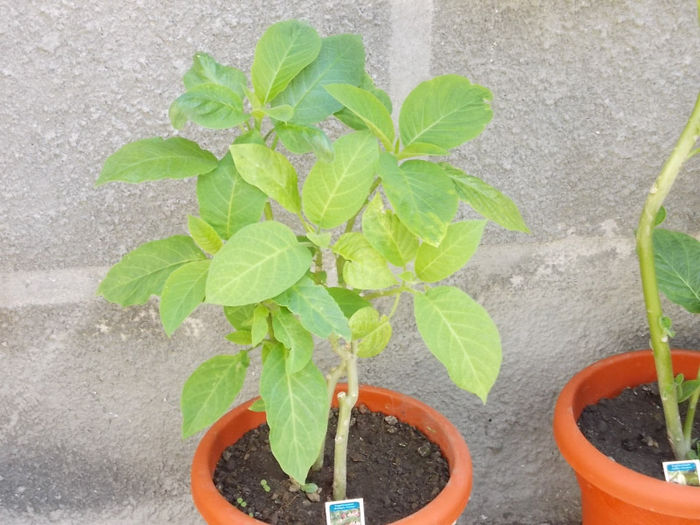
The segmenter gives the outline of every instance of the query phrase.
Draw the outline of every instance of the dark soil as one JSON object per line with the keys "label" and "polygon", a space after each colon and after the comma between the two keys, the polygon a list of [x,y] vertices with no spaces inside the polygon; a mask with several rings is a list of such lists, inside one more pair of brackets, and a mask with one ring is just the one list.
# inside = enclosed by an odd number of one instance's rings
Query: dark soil
{"label": "dark soil", "polygon": [[[648,476],[664,480],[662,462],[675,460],[667,438],[662,407],[656,382],[625,389],[617,398],[600,400],[597,404],[587,406],[583,411],[578,421],[578,426],[586,438],[600,451],[622,465]],[[700,419],[696,418],[693,435],[700,436]],[[685,403],[681,408],[681,415],[685,413]]]}
{"label": "dark soil", "polygon": [[[447,483],[449,476],[448,466],[438,447],[413,427],[397,421],[394,417],[370,411],[364,406],[353,409],[348,456],[348,498],[364,498],[366,522],[373,525],[389,523],[405,517],[424,506],[436,496]],[[242,439],[224,451],[214,473],[214,483],[225,498],[244,512],[253,514],[256,519],[275,525],[325,525],[324,502],[332,499],[332,472],[333,438],[337,422],[337,413],[333,410],[329,419],[329,428],[325,451],[325,467],[318,472],[311,472],[307,481],[318,484],[320,501],[314,502],[302,491],[293,485],[276,463],[270,451],[266,424],[248,432]],[[264,491],[261,480],[266,481],[271,491]]]}

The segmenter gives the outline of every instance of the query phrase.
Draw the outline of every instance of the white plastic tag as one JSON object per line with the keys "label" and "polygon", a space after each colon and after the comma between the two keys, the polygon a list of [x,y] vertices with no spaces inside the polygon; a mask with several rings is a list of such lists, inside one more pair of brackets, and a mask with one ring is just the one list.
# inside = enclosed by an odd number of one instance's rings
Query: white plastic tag
{"label": "white plastic tag", "polygon": [[663,462],[664,473],[666,481],[683,485],[700,486],[700,460],[687,460],[683,461],[673,461]]}
{"label": "white plastic tag", "polygon": [[326,513],[326,525],[365,525],[363,498],[348,500],[325,502]]}

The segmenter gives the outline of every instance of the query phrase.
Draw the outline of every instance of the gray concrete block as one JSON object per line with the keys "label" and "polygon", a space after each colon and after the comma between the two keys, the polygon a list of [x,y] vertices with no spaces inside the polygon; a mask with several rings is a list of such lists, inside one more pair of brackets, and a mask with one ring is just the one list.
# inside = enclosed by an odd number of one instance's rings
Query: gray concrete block
{"label": "gray concrete block", "polygon": [[[645,194],[677,138],[697,94],[700,41],[693,1],[637,2],[458,1],[284,2],[137,2],[117,6],[103,0],[87,9],[78,2],[49,3],[32,0],[19,6],[2,0],[0,88],[10,95],[0,109],[6,154],[2,156],[0,295],[0,522],[10,524],[162,523],[187,524],[200,522],[189,496],[188,468],[197,439],[180,440],[179,396],[184,381],[199,364],[216,353],[236,350],[222,338],[228,326],[216,307],[202,307],[169,339],[161,331],[156,302],[124,310],[94,296],[106,268],[140,243],[184,232],[186,213],[196,213],[193,181],[93,187],[104,159],[124,143],[144,137],[172,135],[166,113],[195,51],[207,51],[224,63],[250,69],[255,41],[267,24],[296,16],[310,21],[323,35],[345,31],[363,34],[370,73],[398,102],[420,81],[442,73],[460,73],[494,91],[494,119],[482,136],[457,150],[453,163],[499,188],[516,201],[533,233],[526,235],[488,226],[482,248],[465,269],[449,279],[487,307],[501,331],[504,354],[501,374],[484,407],[477,398],[456,388],[417,336],[410,298],[404,299],[395,319],[395,340],[378,358],[362,362],[362,380],[414,395],[445,413],[465,435],[474,459],[475,479],[471,501],[460,523],[564,525],[578,521],[578,492],[571,472],[560,457],[551,436],[551,413],[558,391],[577,370],[606,355],[648,346],[632,236]],[[669,199],[669,225],[698,235],[699,187],[692,176],[698,165],[694,158]],[[699,321],[671,306],[678,347],[700,348]],[[181,133],[222,155],[231,138],[189,126]],[[252,368],[239,400],[256,393],[257,368]],[[332,362],[326,347],[317,354],[322,368]],[[510,476],[494,476],[507,463]]]}

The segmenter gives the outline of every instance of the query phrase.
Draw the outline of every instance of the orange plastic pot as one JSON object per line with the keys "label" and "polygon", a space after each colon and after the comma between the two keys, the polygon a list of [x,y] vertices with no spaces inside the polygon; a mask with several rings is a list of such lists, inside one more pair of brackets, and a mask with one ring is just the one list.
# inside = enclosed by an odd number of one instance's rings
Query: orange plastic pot
{"label": "orange plastic pot", "polygon": [[[652,353],[647,349],[606,358],[583,370],[573,377],[560,394],[555,407],[553,424],[555,440],[563,456],[576,473],[581,492],[582,517],[584,525],[636,524],[651,525],[679,525],[700,524],[700,488],[681,486],[646,476],[614,462],[595,448],[578,429],[577,420],[585,406],[597,403],[600,399],[616,397],[624,388],[657,381]],[[674,350],[672,356],[675,373],[682,373],[687,377],[696,377],[700,363],[700,351]]]}
{"label": "orange plastic pot", "polygon": [[[371,410],[393,415],[403,422],[414,426],[420,430],[432,441],[439,446],[449,465],[450,477],[447,484],[434,500],[417,512],[394,523],[398,525],[445,525],[455,522],[467,505],[472,483],[472,464],[467,445],[458,430],[441,414],[422,402],[393,391],[365,385],[360,387],[359,403],[363,403]],[[233,409],[216,422],[204,436],[195,452],[191,472],[191,490],[195,505],[207,523],[211,525],[250,525],[264,523],[241,512],[223,498],[215,487],[212,478],[215,467],[223,451],[249,431],[265,421],[265,414],[248,410],[255,398]],[[347,386],[341,385],[338,390],[344,390]],[[367,517],[368,523],[372,523],[371,517]]]}

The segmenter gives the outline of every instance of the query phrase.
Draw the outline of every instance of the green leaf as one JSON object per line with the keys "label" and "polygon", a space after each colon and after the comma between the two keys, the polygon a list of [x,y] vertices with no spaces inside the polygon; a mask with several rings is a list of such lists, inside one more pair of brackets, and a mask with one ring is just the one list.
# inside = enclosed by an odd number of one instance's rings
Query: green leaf
{"label": "green leaf", "polygon": [[486,222],[484,219],[453,223],[448,226],[446,235],[437,247],[425,243],[421,245],[416,256],[415,267],[416,275],[425,282],[436,282],[448,277],[463,267],[475,252],[479,245]]}
{"label": "green leaf", "polygon": [[227,340],[234,343],[239,345],[250,346],[252,343],[252,334],[250,330],[237,330],[237,331],[230,333],[225,336]]}
{"label": "green leaf", "polygon": [[174,236],[168,238],[143,244],[127,254],[116,264],[112,267],[98,288],[97,293],[109,301],[123,306],[127,306],[146,303],[152,295],[160,295],[168,276],[175,270],[188,263],[205,259],[205,255],[199,250],[191,238],[187,236]]}
{"label": "green leaf", "polygon": [[386,195],[402,223],[413,233],[430,244],[437,246],[445,235],[448,225],[457,211],[458,199],[452,182],[436,164],[420,160],[407,161],[399,167],[393,157],[388,154],[380,154],[379,171]]}
{"label": "green leaf", "polygon": [[364,211],[362,219],[362,230],[369,243],[384,257],[393,265],[402,267],[415,258],[418,248],[419,242],[415,235],[408,230],[391,210],[385,210],[381,196],[378,192]]}
{"label": "green leaf", "polygon": [[251,330],[251,340],[250,344],[255,347],[263,340],[268,333],[268,317],[270,313],[268,309],[263,305],[257,305],[254,310],[253,315],[253,320]]}
{"label": "green leaf", "polygon": [[312,232],[307,232],[306,237],[315,245],[323,249],[329,249],[332,238],[331,232],[318,233]]}
{"label": "green leaf", "polygon": [[[183,115],[188,119],[206,128],[213,129],[221,129],[232,128],[245,121],[249,117],[244,111],[241,97],[235,92],[229,88],[218,84],[206,83],[194,87],[176,99],[173,104],[177,109],[170,112],[172,121],[174,112],[178,117],[178,123],[180,119],[179,115]],[[173,125],[177,128],[175,121]]]}
{"label": "green leaf", "polygon": [[216,231],[209,223],[198,217],[188,215],[188,229],[195,243],[204,251],[210,254],[215,254],[221,247],[223,243]]}
{"label": "green leaf", "polygon": [[279,121],[286,122],[291,120],[294,114],[294,108],[287,104],[280,105],[268,108],[263,108],[263,113],[267,115],[271,118]]}
{"label": "green leaf", "polygon": [[[375,87],[374,83],[371,77],[365,72],[361,83],[359,87],[371,93],[377,97],[391,115],[392,109],[392,104],[388,94],[384,91]],[[344,107],[333,114],[339,120],[351,128],[357,130],[363,130],[368,129],[365,123],[354,113],[346,108]]]}
{"label": "green leaf", "polygon": [[700,313],[700,241],[684,233],[671,231],[658,228],[653,233],[654,259],[659,288],[669,300],[681,306],[691,313]]}
{"label": "green leaf", "polygon": [[274,299],[278,304],[285,306],[294,313],[299,316],[301,324],[310,332],[322,338],[327,338],[333,333],[350,341],[350,331],[347,320],[340,308],[328,292],[323,286],[316,285],[309,277],[305,277]]}
{"label": "green leaf", "polygon": [[481,215],[509,230],[518,231],[529,233],[530,231],[526,225],[517,207],[512,200],[493,187],[476,177],[469,175],[447,163],[439,163],[445,172],[453,181],[459,198],[465,202]]}
{"label": "green leaf", "polygon": [[312,257],[311,252],[297,241],[295,234],[285,225],[275,222],[263,222],[246,226],[237,232],[213,258],[206,287],[207,302],[230,306],[239,306],[259,302],[277,295],[298,281],[309,269]]}
{"label": "green leaf", "polygon": [[667,214],[665,207],[661,206],[655,218],[654,225],[654,226],[658,226],[663,223],[666,218]]}
{"label": "green leaf", "polygon": [[273,453],[283,471],[295,480],[303,484],[309,469],[314,462],[325,440],[329,408],[326,391],[325,378],[310,360],[303,369],[291,374],[286,366],[285,349],[280,345],[275,345],[270,350],[264,362],[260,383],[260,393],[265,405],[270,433],[270,445]]}
{"label": "green leaf", "polygon": [[457,288],[444,286],[431,289],[424,294],[415,294],[414,299],[414,313],[419,333],[429,349],[446,368],[451,379],[459,387],[475,394],[485,402],[488,394],[497,377],[501,361],[501,349],[500,338],[497,328],[488,314],[482,307],[466,294]]}
{"label": "green leaf", "polygon": [[216,168],[218,161],[212,153],[202,149],[194,142],[178,137],[173,137],[165,140],[158,137],[136,141],[125,145],[107,159],[96,183],[98,186],[108,182],[119,181],[134,183],[159,180],[167,178],[178,179],[204,174]]}
{"label": "green leaf", "polygon": [[318,159],[328,162],[333,160],[334,153],[331,141],[321,129],[311,126],[303,126],[295,124],[275,122],[275,130],[283,144],[291,153],[302,154],[313,152]]}
{"label": "green leaf", "polygon": [[272,104],[288,104],[294,108],[294,115],[292,122],[305,125],[320,122],[343,106],[328,94],[323,86],[336,83],[359,85],[363,78],[365,55],[360,35],[343,34],[322,38],[320,51],[315,60],[290,82],[286,89],[275,98]]}
{"label": "green leaf", "polygon": [[170,105],[168,113],[169,118],[174,129],[181,130],[187,124],[188,118],[178,104],[177,99]]}
{"label": "green leaf", "polygon": [[346,259],[342,272],[343,277],[346,283],[354,288],[365,290],[370,289],[382,289],[396,284],[396,280],[386,261],[379,252],[372,247],[362,233],[356,232],[351,232],[342,235],[333,247],[333,252]]}
{"label": "green leaf", "polygon": [[188,379],[184,386],[181,399],[181,409],[183,418],[182,427],[182,437],[186,438],[211,425],[226,412],[242,387],[249,362],[247,351],[242,351],[233,356],[227,355],[220,355],[212,358],[200,365]]}
{"label": "green leaf", "polygon": [[262,191],[244,181],[235,167],[231,156],[229,152],[219,163],[216,169],[204,175],[199,176],[197,182],[197,196],[199,204],[199,212],[202,218],[213,227],[222,239],[227,240],[242,227],[260,221],[267,197]]}
{"label": "green leaf", "polygon": [[321,48],[321,39],[311,26],[298,20],[290,20],[277,23],[268,28],[257,43],[251,73],[254,90],[261,103],[264,104],[271,100],[287,87],[291,80],[297,75],[318,56]]}
{"label": "green leaf", "polygon": [[353,341],[359,340],[357,351],[358,357],[367,358],[375,356],[382,352],[391,339],[392,331],[391,325],[387,316],[382,315],[381,318],[378,311],[372,307],[367,307],[359,310],[352,315],[349,322],[352,333]]}
{"label": "green leaf", "polygon": [[700,379],[695,379],[693,380],[684,381],[680,386],[680,392],[678,395],[678,403],[681,403],[689,399],[693,395],[700,390]]}
{"label": "green leaf", "polygon": [[407,97],[402,106],[399,117],[399,127],[402,144],[406,147],[415,143],[432,144],[441,148],[448,149],[455,147],[479,135],[492,117],[492,111],[489,103],[493,95],[488,89],[478,85],[471,84],[469,80],[457,75],[443,75],[419,84]]}
{"label": "green leaf", "polygon": [[205,300],[205,285],[210,261],[206,259],[186,264],[171,273],[165,282],[162,292],[160,304],[160,316],[165,332],[170,336],[185,319]]}
{"label": "green leaf", "polygon": [[338,305],[345,316],[348,320],[354,313],[363,308],[371,306],[371,303],[362,297],[355,291],[340,287],[329,287],[328,292]]}
{"label": "green leaf", "polygon": [[313,340],[311,333],[304,328],[300,322],[290,311],[282,307],[279,311],[275,312],[272,319],[275,338],[290,350],[286,363],[287,372],[291,374],[295,373],[303,369],[311,359],[314,347]]}
{"label": "green leaf", "polygon": [[259,398],[251,404],[248,409],[249,410],[253,412],[265,412],[265,406],[264,401],[260,398]]}
{"label": "green leaf", "polygon": [[261,190],[270,197],[274,199],[287,210],[295,214],[300,211],[300,200],[297,182],[297,175],[294,168],[284,155],[265,146],[257,144],[233,144],[230,149],[237,171],[245,181]]}
{"label": "green leaf", "polygon": [[252,304],[240,306],[225,306],[223,310],[226,318],[232,326],[238,330],[250,329],[252,326],[254,312],[256,305]]}
{"label": "green leaf", "polygon": [[244,90],[247,84],[247,78],[243,72],[235,68],[228,66],[224,66],[218,63],[209,55],[202,52],[197,52],[193,58],[193,65],[184,76],[183,80],[186,88],[189,90],[194,88],[203,84],[216,84],[227,88],[237,94],[240,100],[244,95]]}
{"label": "green leaf", "polygon": [[334,144],[335,157],[331,162],[317,161],[307,176],[302,192],[303,209],[306,216],[315,224],[328,229],[334,228],[345,222],[355,215],[365,203],[374,179],[378,153],[376,140],[367,132],[357,132],[342,136]]}
{"label": "green leaf", "polygon": [[402,150],[398,157],[399,159],[403,159],[412,157],[429,156],[442,156],[447,155],[449,151],[441,147],[432,144],[420,143],[413,143]]}
{"label": "green leaf", "polygon": [[395,136],[394,126],[390,113],[384,105],[373,93],[358,87],[347,84],[329,84],[324,87],[329,93],[345,107],[354,113],[382,143],[387,150],[392,150]]}

